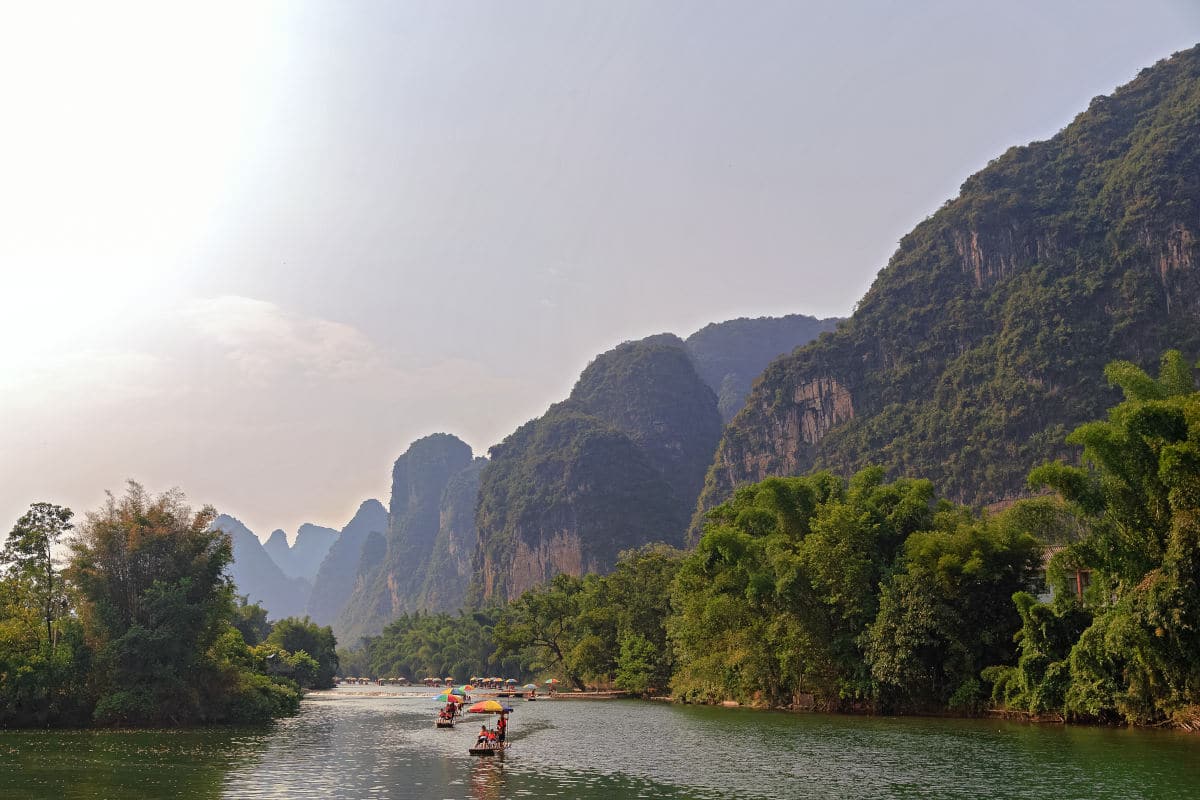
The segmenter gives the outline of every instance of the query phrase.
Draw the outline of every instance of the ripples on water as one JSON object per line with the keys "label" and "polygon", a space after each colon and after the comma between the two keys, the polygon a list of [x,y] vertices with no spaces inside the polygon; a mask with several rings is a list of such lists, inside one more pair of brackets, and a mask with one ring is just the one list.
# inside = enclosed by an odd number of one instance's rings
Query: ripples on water
{"label": "ripples on water", "polygon": [[299,716],[259,730],[111,731],[0,733],[0,798],[318,798],[460,798],[480,800],[527,797],[598,798],[909,798],[926,797],[1115,798],[1200,796],[1200,738],[1154,732],[1030,726],[997,722],[795,715],[617,701],[516,702],[510,733],[511,749],[502,759],[473,758],[466,753],[481,720],[467,721],[451,732],[433,728],[434,707],[428,691],[376,691],[359,686],[310,696]]}

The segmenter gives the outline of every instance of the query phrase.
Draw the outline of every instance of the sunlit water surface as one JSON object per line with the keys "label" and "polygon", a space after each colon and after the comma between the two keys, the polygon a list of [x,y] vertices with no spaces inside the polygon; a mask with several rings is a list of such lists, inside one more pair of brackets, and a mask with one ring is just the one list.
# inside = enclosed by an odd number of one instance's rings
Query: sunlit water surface
{"label": "sunlit water surface", "polygon": [[305,699],[300,715],[265,728],[174,731],[0,732],[0,798],[48,798],[506,798],[529,797],[596,798],[935,798],[939,797],[1084,798],[1200,797],[1200,738],[1161,732],[1026,725],[1002,722],[800,715],[622,701],[517,701],[510,732],[511,749],[502,759],[483,759],[466,754],[480,721],[450,730],[435,730],[430,691],[347,687]]}

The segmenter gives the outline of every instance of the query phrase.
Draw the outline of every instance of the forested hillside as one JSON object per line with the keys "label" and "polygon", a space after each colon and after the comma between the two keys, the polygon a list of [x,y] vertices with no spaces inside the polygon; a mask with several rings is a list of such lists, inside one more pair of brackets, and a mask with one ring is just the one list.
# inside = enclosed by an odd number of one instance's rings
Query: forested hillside
{"label": "forested hillside", "polygon": [[685,344],[702,379],[717,393],[719,410],[724,422],[729,422],[743,406],[755,380],[771,361],[818,337],[821,333],[835,329],[840,318],[821,319],[801,314],[792,314],[780,317],[741,318],[710,324],[686,338]]}
{"label": "forested hillside", "polygon": [[1102,377],[1104,363],[1121,358],[1146,367],[1172,346],[1194,357],[1200,350],[1200,275],[1196,247],[1200,234],[1200,48],[1193,48],[1149,68],[1109,97],[1100,97],[1053,139],[1011,149],[964,183],[959,196],[908,233],[851,318],[833,333],[772,363],[723,437],[699,506],[706,509],[729,497],[733,487],[771,475],[795,475],[823,466],[847,475],[870,463],[883,464],[891,476],[918,475],[931,478],[940,493],[958,502],[985,503],[1023,492],[1028,469],[1045,459],[1067,454],[1064,434],[1081,421],[1097,416],[1117,398]]}
{"label": "forested hillside", "polygon": [[545,416],[527,423],[491,450],[492,461],[483,473],[477,517],[479,544],[476,553],[472,601],[502,602],[561,573],[577,575],[610,570],[621,550],[655,541],[679,543],[721,429],[715,394],[699,376],[680,338],[666,334],[626,343],[596,358],[584,371],[568,399],[552,407]]}

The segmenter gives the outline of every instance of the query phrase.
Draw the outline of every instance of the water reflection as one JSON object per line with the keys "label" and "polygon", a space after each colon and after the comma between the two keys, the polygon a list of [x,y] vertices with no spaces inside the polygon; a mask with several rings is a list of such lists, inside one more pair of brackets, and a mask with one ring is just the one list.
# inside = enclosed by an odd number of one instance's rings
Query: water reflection
{"label": "water reflection", "polygon": [[477,760],[471,768],[470,787],[472,800],[498,800],[504,796],[504,765],[502,760],[481,758]]}
{"label": "water reflection", "polygon": [[503,758],[475,758],[466,753],[481,720],[466,720],[454,730],[436,730],[428,692],[338,690],[306,699],[300,716],[263,729],[168,732],[70,732],[0,733],[0,797],[67,798],[459,798],[474,800],[526,797],[601,798],[834,797],[1027,797],[1034,798],[1188,796],[1200,782],[1200,739],[1156,732],[1030,726],[982,721],[853,718],[781,714],[623,702],[560,701],[518,705],[509,733],[512,746]]}

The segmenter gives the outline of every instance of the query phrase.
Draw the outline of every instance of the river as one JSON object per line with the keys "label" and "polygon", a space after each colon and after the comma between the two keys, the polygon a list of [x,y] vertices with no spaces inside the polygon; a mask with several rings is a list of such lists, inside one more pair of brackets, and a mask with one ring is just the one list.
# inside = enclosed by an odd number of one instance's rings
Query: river
{"label": "river", "polygon": [[1200,738],[1169,732],[1030,725],[997,721],[852,717],[679,706],[631,701],[517,701],[511,720],[511,749],[501,760],[472,757],[466,753],[479,721],[448,731],[433,728],[434,705],[429,691],[347,687],[307,697],[298,716],[264,728],[169,731],[76,731],[0,732],[0,797],[25,800],[191,798],[728,798],[1082,798],[1200,797]]}

